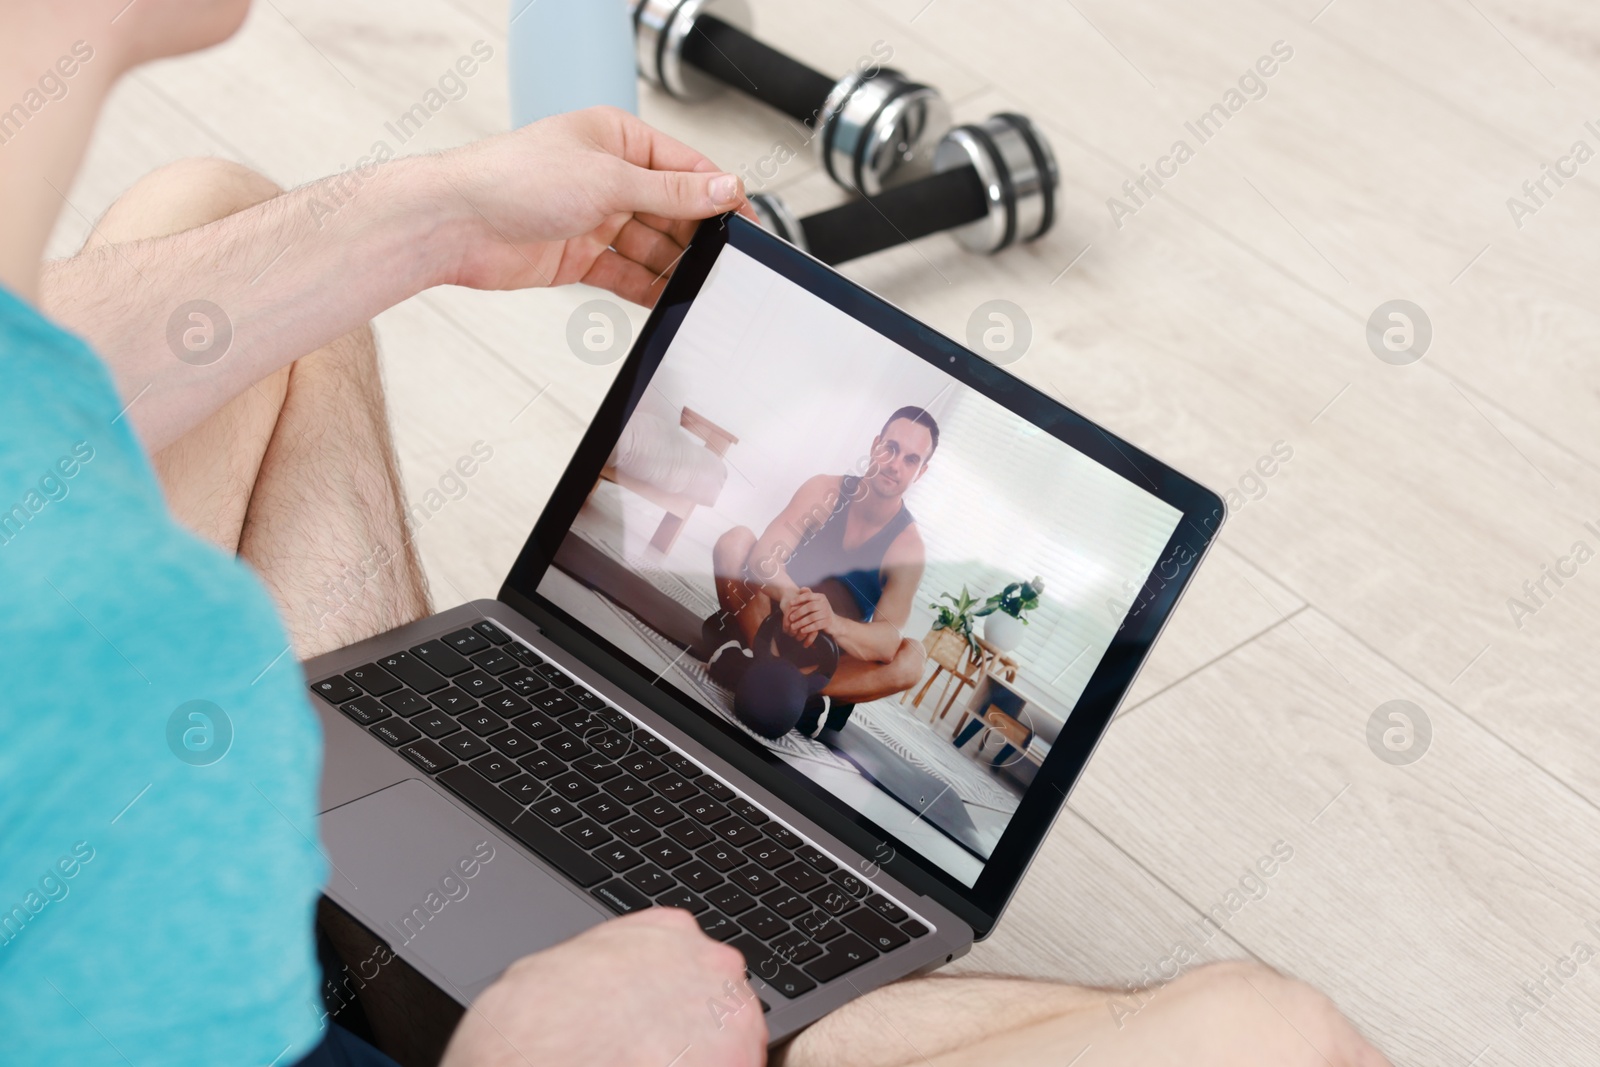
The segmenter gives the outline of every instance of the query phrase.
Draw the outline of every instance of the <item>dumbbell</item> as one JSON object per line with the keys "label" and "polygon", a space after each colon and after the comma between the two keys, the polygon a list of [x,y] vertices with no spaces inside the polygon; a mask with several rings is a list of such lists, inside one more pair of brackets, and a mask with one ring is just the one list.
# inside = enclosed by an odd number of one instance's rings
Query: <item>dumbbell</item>
{"label": "dumbbell", "polygon": [[773,610],[763,622],[756,633],[748,659],[737,658],[744,668],[732,679],[733,707],[736,718],[754,733],[770,740],[778,739],[793,729],[836,672],[841,650],[829,634],[820,634],[810,647],[782,631],[782,614]]}
{"label": "dumbbell", "polygon": [[931,160],[934,174],[799,220],[781,197],[761,192],[749,199],[764,227],[831,266],[937,232],[950,231],[967,250],[992,255],[1019,241],[1033,241],[1049,231],[1055,219],[1055,194],[1060,178],[1051,146],[1026,117],[1003,112],[976,124],[957,126],[941,140]]}
{"label": "dumbbell", "polygon": [[679,99],[698,100],[728,86],[737,89],[804,123],[813,132],[824,168],[836,183],[869,196],[927,172],[931,154],[950,125],[949,109],[937,90],[912,81],[900,72],[873,64],[834,80],[751,37],[751,15],[746,0],[633,0],[637,66],[646,79]]}

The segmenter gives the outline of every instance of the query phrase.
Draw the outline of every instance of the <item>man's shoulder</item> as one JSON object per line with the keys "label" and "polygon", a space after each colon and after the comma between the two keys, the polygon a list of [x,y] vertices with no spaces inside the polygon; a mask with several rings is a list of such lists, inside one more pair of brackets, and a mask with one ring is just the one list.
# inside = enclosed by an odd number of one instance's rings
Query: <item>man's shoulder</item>
{"label": "man's shoulder", "polygon": [[925,560],[925,545],[920,533],[919,523],[907,512],[907,520],[904,527],[889,544],[885,556],[886,563],[905,565],[910,564],[921,565]]}
{"label": "man's shoulder", "polygon": [[837,474],[823,473],[814,476],[806,481],[806,485],[820,488],[826,491],[842,491],[850,476]]}
{"label": "man's shoulder", "polygon": [[836,501],[844,494],[845,476],[833,474],[818,474],[807,478],[796,491],[795,498],[807,504],[823,501]]}
{"label": "man's shoulder", "polygon": [[[131,1060],[143,1062],[264,1062],[290,1042],[298,1049],[316,1039],[316,959],[307,921],[327,872],[314,844],[318,728],[295,656],[264,585],[244,565],[175,522],[106,370],[82,343],[0,291],[0,582],[12,609],[0,624],[0,675],[16,708],[0,757],[0,868],[16,875],[0,900],[0,945],[10,975],[24,985],[50,977],[82,1003],[116,1005],[123,1020],[165,1019],[173,1005],[201,1003],[227,989],[230,1009],[183,1028],[127,1023],[109,1031]],[[57,1051],[51,1062],[99,1062],[104,1042],[61,998],[0,1007],[8,1047]]]}

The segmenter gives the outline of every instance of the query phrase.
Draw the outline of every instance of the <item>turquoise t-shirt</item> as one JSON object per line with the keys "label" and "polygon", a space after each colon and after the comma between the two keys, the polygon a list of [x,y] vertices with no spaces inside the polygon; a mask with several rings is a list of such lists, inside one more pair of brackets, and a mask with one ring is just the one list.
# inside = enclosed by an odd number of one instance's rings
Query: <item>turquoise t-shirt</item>
{"label": "turquoise t-shirt", "polygon": [[326,863],[315,842],[320,736],[296,658],[263,585],[239,562],[174,522],[106,370],[85,344],[0,288],[0,884],[0,1060],[20,1065],[252,1067],[293,1064],[318,1042],[322,1026],[312,919]]}

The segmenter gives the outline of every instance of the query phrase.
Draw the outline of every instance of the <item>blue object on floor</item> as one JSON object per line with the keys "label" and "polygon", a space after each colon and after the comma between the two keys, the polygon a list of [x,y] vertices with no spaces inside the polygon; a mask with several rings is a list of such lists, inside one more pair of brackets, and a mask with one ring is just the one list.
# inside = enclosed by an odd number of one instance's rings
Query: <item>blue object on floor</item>
{"label": "blue object on floor", "polygon": [[[955,747],[959,750],[967,743],[980,731],[988,728],[988,724],[978,718],[972,718],[954,740]],[[1009,743],[1004,744],[999,754],[991,761],[992,765],[997,767],[1017,750]]]}
{"label": "blue object on floor", "polygon": [[[1013,754],[1020,754],[1021,749],[1026,749],[1035,735],[1031,727],[1023,727],[1018,722],[1011,723],[1025,730],[1020,750],[996,723],[973,716],[953,739],[953,744],[959,751],[981,731],[993,730],[1005,738],[1000,751],[990,762],[993,768],[1002,769],[1009,765],[1008,761]],[[991,704],[991,712],[998,715],[1002,720],[1009,720],[1010,716],[998,710],[997,706]],[[981,754],[983,742],[981,740],[979,748]]]}
{"label": "blue object on floor", "polygon": [[631,15],[623,0],[509,0],[509,73],[512,128],[520,127],[547,116],[597,105],[612,105],[637,114],[637,80]]}

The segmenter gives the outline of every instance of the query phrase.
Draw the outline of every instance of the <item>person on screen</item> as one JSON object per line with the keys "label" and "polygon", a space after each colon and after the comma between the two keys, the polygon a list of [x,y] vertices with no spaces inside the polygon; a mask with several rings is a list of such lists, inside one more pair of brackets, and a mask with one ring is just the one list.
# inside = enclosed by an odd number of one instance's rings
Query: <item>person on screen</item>
{"label": "person on screen", "polygon": [[921,679],[925,653],[921,642],[903,637],[925,566],[925,549],[915,520],[905,504],[904,495],[925,474],[939,441],[939,424],[926,409],[909,405],[892,412],[872,441],[869,464],[862,475],[819,474],[805,480],[759,538],[748,526],[734,527],[720,537],[713,548],[713,567],[721,611],[706,622],[714,677],[729,677],[728,659],[750,656],[757,629],[774,610],[782,614],[782,629],[808,647],[824,634],[837,644],[841,657],[830,681],[807,705],[795,728],[811,738],[843,728],[856,704],[902,693]]}

